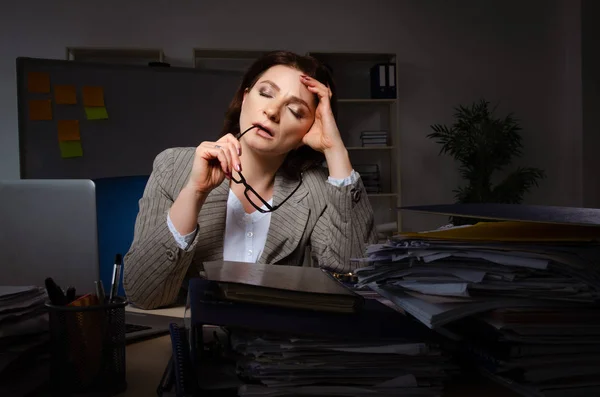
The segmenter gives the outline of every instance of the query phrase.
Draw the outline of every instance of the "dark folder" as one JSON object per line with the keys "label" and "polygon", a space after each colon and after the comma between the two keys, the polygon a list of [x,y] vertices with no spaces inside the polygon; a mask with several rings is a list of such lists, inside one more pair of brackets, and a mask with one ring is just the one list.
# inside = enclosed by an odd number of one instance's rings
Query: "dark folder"
{"label": "dark folder", "polygon": [[332,313],[301,309],[294,309],[250,303],[221,300],[218,283],[200,278],[192,278],[189,283],[188,298],[189,314],[192,327],[211,325],[251,329],[256,331],[277,332],[300,335],[312,335],[320,337],[333,337],[339,339],[402,338],[422,340],[435,335],[422,324],[412,318],[400,313],[373,299],[366,299],[362,308],[355,313]]}
{"label": "dark folder", "polygon": [[600,226],[600,209],[571,207],[517,204],[487,203],[467,203],[465,204],[450,204],[407,206],[401,207],[398,209],[409,211],[464,217],[487,219],[494,220],[538,222],[556,224],[591,226]]}
{"label": "dark folder", "polygon": [[288,308],[310,309],[319,311],[338,312],[354,312],[363,304],[364,298],[347,288],[326,272],[319,268],[295,266],[275,265],[229,261],[213,261],[204,263],[204,269],[208,280],[216,281],[219,285],[224,300],[254,303],[272,306],[280,306]]}
{"label": "dark folder", "polygon": [[[366,299],[360,310],[355,313],[338,313],[301,309],[295,309],[251,303],[222,300],[219,286],[217,282],[201,278],[192,278],[189,282],[186,321],[186,327],[189,331],[189,356],[200,383],[210,384],[214,377],[222,376],[213,360],[215,356],[205,348],[203,341],[203,325],[211,325],[234,329],[241,329],[272,334],[282,333],[290,336],[322,338],[332,338],[338,341],[362,341],[366,343],[374,341],[395,340],[442,343],[439,335],[412,318],[400,313],[373,299]],[[217,390],[207,389],[210,395],[226,395],[216,394]]]}

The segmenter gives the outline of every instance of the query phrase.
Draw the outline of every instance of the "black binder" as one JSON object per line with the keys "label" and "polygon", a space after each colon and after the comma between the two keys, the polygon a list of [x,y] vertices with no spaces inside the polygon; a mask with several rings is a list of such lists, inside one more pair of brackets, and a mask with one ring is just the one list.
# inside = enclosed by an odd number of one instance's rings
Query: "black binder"
{"label": "black binder", "polygon": [[430,330],[419,322],[373,299],[366,299],[362,308],[354,313],[319,312],[314,310],[294,309],[250,303],[225,301],[220,298],[219,286],[216,282],[199,278],[190,279],[188,294],[191,327],[206,325],[246,328],[258,331],[279,332],[293,334],[352,339],[381,338],[393,338],[401,335],[406,338],[413,338],[421,340],[428,335]]}
{"label": "black binder", "polygon": [[[207,325],[251,329],[257,331],[279,332],[291,334],[353,340],[381,339],[402,337],[407,339],[440,341],[440,336],[411,317],[402,314],[373,299],[366,299],[363,308],[355,313],[338,313],[301,309],[294,309],[250,303],[227,301],[223,300],[217,282],[200,278],[190,279],[188,293],[188,304],[190,315],[190,329],[180,329],[173,323],[171,327],[171,336],[173,347],[173,355],[166,369],[158,389],[158,397],[184,397],[207,394],[216,396],[217,390],[201,390],[197,382],[197,370],[206,365],[208,354],[204,349],[202,333],[202,326]],[[223,391],[222,395],[230,395]]]}
{"label": "black binder", "polygon": [[157,390],[158,397],[190,397],[198,395],[198,389],[194,371],[191,363],[190,352],[190,347],[185,333],[185,329],[181,329],[177,324],[171,322],[169,329],[172,346],[172,355],[170,358]]}
{"label": "black binder", "polygon": [[463,204],[448,204],[428,205],[406,206],[397,208],[400,210],[454,216],[495,220],[538,222],[554,224],[589,226],[600,226],[600,209],[592,208],[569,207],[559,206],[516,204],[490,203],[467,203]]}

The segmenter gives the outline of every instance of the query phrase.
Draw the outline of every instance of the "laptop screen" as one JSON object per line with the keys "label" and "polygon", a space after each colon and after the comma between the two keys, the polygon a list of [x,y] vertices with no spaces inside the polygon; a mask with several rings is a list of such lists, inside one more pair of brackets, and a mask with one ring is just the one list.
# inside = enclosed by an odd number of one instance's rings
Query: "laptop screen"
{"label": "laptop screen", "polygon": [[0,285],[36,285],[43,286],[46,277],[51,277],[64,289],[70,286],[75,287],[78,295],[95,292],[94,281],[98,280],[99,274],[97,224],[95,186],[91,180],[26,180],[0,180],[0,249],[2,253],[0,257]]}

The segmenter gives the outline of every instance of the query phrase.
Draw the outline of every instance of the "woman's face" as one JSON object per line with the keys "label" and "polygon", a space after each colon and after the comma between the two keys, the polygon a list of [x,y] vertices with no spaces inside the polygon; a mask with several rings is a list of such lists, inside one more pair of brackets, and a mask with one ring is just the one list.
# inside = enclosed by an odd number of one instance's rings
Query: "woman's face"
{"label": "woman's face", "polygon": [[314,96],[300,80],[302,72],[294,68],[281,65],[276,65],[265,71],[258,79],[253,87],[245,92],[242,104],[240,118],[240,132],[244,131],[252,126],[257,126],[245,134],[241,141],[253,149],[264,154],[273,155],[284,155],[290,151],[302,145],[302,139],[314,122],[316,103]]}

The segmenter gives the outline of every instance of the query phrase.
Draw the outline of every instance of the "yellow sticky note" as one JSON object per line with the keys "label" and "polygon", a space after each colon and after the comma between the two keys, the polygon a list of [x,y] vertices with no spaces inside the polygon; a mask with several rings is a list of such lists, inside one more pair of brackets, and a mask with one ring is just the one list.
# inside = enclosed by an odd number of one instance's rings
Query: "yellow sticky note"
{"label": "yellow sticky note", "polygon": [[48,73],[38,72],[29,72],[27,77],[28,91],[34,93],[50,93],[50,77]]}
{"label": "yellow sticky note", "polygon": [[81,144],[81,141],[77,140],[78,141],[69,141],[59,142],[61,154],[61,157],[64,158],[83,157],[83,152]]}
{"label": "yellow sticky note", "polygon": [[56,104],[77,104],[76,93],[76,87],[73,85],[54,85],[54,96]]}
{"label": "yellow sticky note", "polygon": [[83,103],[85,107],[101,107],[105,106],[104,101],[103,88],[98,86],[83,86],[82,91]]}
{"label": "yellow sticky note", "polygon": [[52,113],[51,100],[29,100],[29,120],[52,120]]}
{"label": "yellow sticky note", "polygon": [[107,111],[105,107],[85,107],[86,116],[88,120],[97,120],[108,119],[108,115]]}
{"label": "yellow sticky note", "polygon": [[60,142],[67,141],[77,141],[81,139],[80,137],[79,122],[78,120],[59,120],[57,125],[58,129],[58,137]]}

